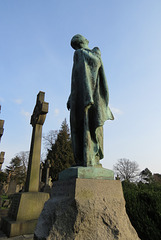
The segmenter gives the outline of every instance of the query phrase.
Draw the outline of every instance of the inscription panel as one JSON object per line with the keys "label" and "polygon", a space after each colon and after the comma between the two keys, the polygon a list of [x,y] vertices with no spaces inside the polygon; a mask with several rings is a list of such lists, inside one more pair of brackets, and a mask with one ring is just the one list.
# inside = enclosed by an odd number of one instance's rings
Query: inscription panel
{"label": "inscription panel", "polygon": [[14,220],[16,220],[18,209],[20,201],[21,195],[19,194],[14,194],[10,209],[9,210],[8,216],[12,218]]}

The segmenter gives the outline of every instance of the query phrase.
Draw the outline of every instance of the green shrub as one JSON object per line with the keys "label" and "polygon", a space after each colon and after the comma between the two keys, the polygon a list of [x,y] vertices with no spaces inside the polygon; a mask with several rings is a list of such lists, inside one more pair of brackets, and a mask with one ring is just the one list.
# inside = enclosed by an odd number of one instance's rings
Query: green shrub
{"label": "green shrub", "polygon": [[131,222],[138,234],[141,240],[160,240],[161,238],[161,185],[156,183],[146,184],[140,183],[137,185],[134,183],[132,183],[124,181],[122,184],[123,188],[124,195],[126,203],[126,210]]}

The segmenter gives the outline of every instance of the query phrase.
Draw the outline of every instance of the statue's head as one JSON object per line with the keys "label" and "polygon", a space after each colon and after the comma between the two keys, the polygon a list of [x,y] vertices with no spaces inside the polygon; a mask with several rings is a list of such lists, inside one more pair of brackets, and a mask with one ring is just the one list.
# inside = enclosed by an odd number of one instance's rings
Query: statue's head
{"label": "statue's head", "polygon": [[78,34],[74,36],[73,37],[71,40],[71,44],[72,48],[74,48],[76,50],[82,48],[88,48],[88,44],[89,42],[86,38],[79,34]]}

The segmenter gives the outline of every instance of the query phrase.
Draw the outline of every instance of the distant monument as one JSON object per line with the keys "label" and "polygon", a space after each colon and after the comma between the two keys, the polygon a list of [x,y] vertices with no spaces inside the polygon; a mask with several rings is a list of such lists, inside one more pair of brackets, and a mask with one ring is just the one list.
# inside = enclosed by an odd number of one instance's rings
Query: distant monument
{"label": "distant monument", "polygon": [[[1,143],[1,138],[4,132],[4,127],[3,129],[4,125],[4,120],[0,120],[0,141]],[[0,155],[0,170],[1,172],[2,165],[4,161],[4,158],[5,152],[1,152]],[[1,111],[1,104],[0,106],[0,113]]]}
{"label": "distant monument", "polygon": [[8,184],[8,189],[6,194],[9,195],[15,194],[16,192],[16,187],[17,185],[15,180],[11,179]]}
{"label": "distant monument", "polygon": [[49,171],[51,167],[50,160],[47,160],[46,167],[46,185],[49,185]]}
{"label": "distant monument", "polygon": [[42,184],[41,182],[42,188],[41,186],[41,191],[51,194],[51,188],[52,186],[51,177],[49,177],[49,173],[51,165],[50,162],[50,160],[47,160],[45,164],[45,168],[46,174],[45,184]]}
{"label": "distant monument", "polygon": [[2,165],[4,161],[4,158],[5,152],[0,152],[0,170],[1,172]]}
{"label": "distant monument", "polygon": [[44,123],[46,116],[48,112],[48,103],[44,101],[45,93],[40,91],[37,96],[37,100],[36,105],[34,109],[33,114],[31,117],[31,123],[33,127],[32,137],[30,151],[29,159],[27,176],[26,183],[25,192],[21,193],[16,193],[13,198],[9,213],[7,218],[3,218],[2,226],[2,230],[10,237],[25,234],[33,233],[39,216],[43,207],[45,202],[49,199],[49,193],[38,192],[39,188],[40,160],[41,146],[42,130],[42,126]]}
{"label": "distant monument", "polygon": [[4,120],[0,120],[0,140],[1,142],[1,138],[3,134],[4,130],[3,125],[4,127]]}
{"label": "distant monument", "polygon": [[74,156],[76,163],[76,167],[71,167],[63,171],[59,175],[59,181],[53,183],[53,187],[51,197],[45,205],[43,210],[39,218],[35,231],[35,240],[50,239],[85,239],[100,240],[107,239],[111,240],[116,239],[120,240],[129,239],[127,240],[139,239],[135,230],[132,226],[125,210],[125,202],[120,181],[114,180],[114,175],[113,171],[103,168],[99,162],[103,157],[103,125],[105,121],[109,119],[113,120],[114,118],[109,108],[108,103],[109,97],[107,84],[101,58],[100,50],[97,48],[90,50],[88,47],[88,40],[80,35],[75,35],[71,41],[71,46],[75,49],[73,70],[72,75],[71,94],[67,103],[67,106],[70,111],[71,134]]}
{"label": "distant monument", "polygon": [[41,184],[42,176],[42,172],[44,167],[43,162],[41,162],[40,167],[40,176],[39,181]]}

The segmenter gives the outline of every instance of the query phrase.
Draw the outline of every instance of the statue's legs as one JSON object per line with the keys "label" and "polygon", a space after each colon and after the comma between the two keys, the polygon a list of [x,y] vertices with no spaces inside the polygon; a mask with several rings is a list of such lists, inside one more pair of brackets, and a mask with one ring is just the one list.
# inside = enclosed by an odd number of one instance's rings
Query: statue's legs
{"label": "statue's legs", "polygon": [[80,120],[79,118],[76,122],[75,119],[71,119],[71,129],[72,145],[74,156],[75,161],[77,166],[99,166],[101,165],[99,161],[99,160],[103,158],[103,127],[101,126],[96,129],[90,129],[89,124],[88,115],[88,111],[86,111],[84,115],[84,119]]}
{"label": "statue's legs", "polygon": [[84,133],[83,124],[83,120],[78,122],[77,120],[77,124],[75,124],[75,120],[74,122],[72,118],[71,120],[71,130],[72,146],[73,152],[75,161],[77,166],[84,166],[83,159],[83,131]]}
{"label": "statue's legs", "polygon": [[86,113],[84,117],[84,130],[83,143],[84,145],[83,150],[84,166],[101,166],[99,160],[103,158],[103,127],[101,126],[96,129],[92,128],[91,127],[89,123],[88,112],[87,110]]}

